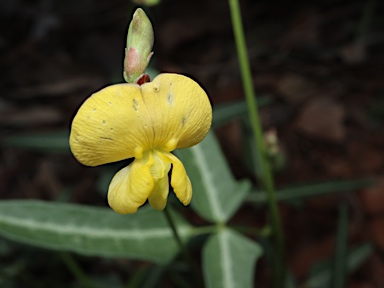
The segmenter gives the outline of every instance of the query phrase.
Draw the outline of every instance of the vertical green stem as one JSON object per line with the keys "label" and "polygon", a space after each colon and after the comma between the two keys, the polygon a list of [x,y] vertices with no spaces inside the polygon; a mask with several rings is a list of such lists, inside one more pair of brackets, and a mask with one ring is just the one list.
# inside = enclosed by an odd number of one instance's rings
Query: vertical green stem
{"label": "vertical green stem", "polygon": [[73,258],[71,254],[67,252],[62,252],[60,255],[63,261],[66,265],[68,269],[77,279],[83,288],[84,287],[91,288],[95,288],[97,287],[86,275],[82,270],[81,268]]}
{"label": "vertical green stem", "polygon": [[375,10],[377,2],[377,0],[371,0],[366,2],[364,9],[362,12],[362,16],[360,20],[357,28],[355,42],[357,43],[361,42],[365,45],[367,33],[369,32],[369,29],[373,20]]}
{"label": "vertical green stem", "polygon": [[346,287],[348,283],[347,282],[347,257],[348,251],[347,253],[348,243],[348,207],[346,203],[342,203],[339,207],[339,215],[337,233],[335,246],[334,259],[334,265],[333,274],[332,280],[333,288],[339,288]]}
{"label": "vertical green stem", "polygon": [[261,179],[268,198],[268,205],[273,233],[275,251],[274,264],[274,287],[279,288],[284,288],[285,268],[285,260],[284,237],[282,229],[280,214],[276,200],[273,177],[269,161],[265,152],[265,147],[263,139],[263,134],[262,127],[257,107],[257,103],[253,86],[249,61],[244,35],[240,10],[238,0],[229,0],[232,23],[235,39],[239,61],[243,84],[253,133],[256,145],[257,153],[259,157],[262,179]]}
{"label": "vertical green stem", "polygon": [[170,212],[169,211],[168,207],[167,207],[163,210],[169,225],[173,233],[175,239],[186,262],[190,267],[195,275],[196,280],[198,285],[197,287],[203,287],[203,283],[202,278],[199,272],[197,267],[194,263],[189,251],[183,243],[177,230],[177,228]]}

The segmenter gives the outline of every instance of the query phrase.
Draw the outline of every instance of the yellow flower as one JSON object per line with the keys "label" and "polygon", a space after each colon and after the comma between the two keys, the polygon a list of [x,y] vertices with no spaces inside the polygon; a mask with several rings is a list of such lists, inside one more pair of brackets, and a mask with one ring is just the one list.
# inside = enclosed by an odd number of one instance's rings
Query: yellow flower
{"label": "yellow flower", "polygon": [[171,185],[178,199],[185,205],[189,205],[192,194],[192,187],[183,165],[177,157],[170,153],[173,149],[190,147],[200,142],[206,135],[211,125],[212,117],[212,109],[206,93],[196,82],[189,78],[178,74],[160,74],[153,81],[140,86],[136,84],[118,84],[107,87],[97,92],[87,99],[80,108],[73,120],[70,138],[70,147],[76,159],[81,163],[88,166],[95,166],[130,158],[136,158],[131,164],[117,172],[110,184],[108,194],[109,205],[117,212],[122,214],[133,213],[148,200],[151,206],[158,210],[163,210],[166,205],[169,188],[168,172],[172,169],[171,178]]}

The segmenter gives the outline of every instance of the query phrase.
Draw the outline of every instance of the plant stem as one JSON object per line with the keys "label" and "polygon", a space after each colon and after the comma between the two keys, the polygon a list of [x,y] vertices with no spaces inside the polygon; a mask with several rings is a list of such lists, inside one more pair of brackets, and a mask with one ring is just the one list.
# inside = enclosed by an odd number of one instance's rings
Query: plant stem
{"label": "plant stem", "polygon": [[285,268],[285,257],[284,238],[281,221],[280,214],[277,203],[275,193],[273,177],[269,161],[265,152],[265,147],[263,139],[263,134],[262,127],[257,107],[257,103],[253,86],[249,61],[244,35],[240,10],[238,0],[229,0],[232,23],[242,78],[244,90],[248,108],[251,125],[255,142],[261,170],[262,179],[261,179],[268,198],[268,206],[273,234],[275,250],[274,265],[274,287],[279,288],[284,288]]}
{"label": "plant stem", "polygon": [[217,225],[213,225],[211,226],[193,227],[192,234],[193,236],[197,236],[205,234],[211,234],[217,232],[218,228],[218,226]]}
{"label": "plant stem", "polygon": [[73,258],[71,254],[67,252],[63,252],[61,253],[60,254],[61,258],[66,265],[68,269],[76,278],[80,283],[82,287],[93,288],[98,287],[94,284],[92,282],[86,275],[82,270],[81,268]]}
{"label": "plant stem", "polygon": [[173,233],[175,239],[184,258],[184,259],[188,264],[192,270],[195,275],[195,278],[198,283],[198,287],[203,287],[203,283],[202,278],[197,267],[193,261],[193,260],[189,252],[189,251],[183,243],[177,230],[177,228],[168,207],[166,206],[164,210],[163,210],[169,225]]}
{"label": "plant stem", "polygon": [[367,44],[366,41],[367,41],[366,37],[369,31],[369,29],[373,20],[375,10],[376,6],[377,0],[371,0],[366,2],[365,6],[362,12],[362,16],[359,22],[356,33],[355,41],[356,43],[360,43],[360,42],[365,45]]}
{"label": "plant stem", "polygon": [[347,262],[348,250],[347,252],[348,244],[348,207],[346,203],[342,203],[339,207],[339,211],[337,233],[335,246],[332,281],[333,283],[333,288],[341,288],[347,286]]}
{"label": "plant stem", "polygon": [[270,236],[271,234],[271,228],[270,226],[266,226],[260,229],[251,227],[239,226],[231,226],[233,225],[229,226],[229,227],[241,233],[247,234],[258,237],[263,237],[265,238]]}

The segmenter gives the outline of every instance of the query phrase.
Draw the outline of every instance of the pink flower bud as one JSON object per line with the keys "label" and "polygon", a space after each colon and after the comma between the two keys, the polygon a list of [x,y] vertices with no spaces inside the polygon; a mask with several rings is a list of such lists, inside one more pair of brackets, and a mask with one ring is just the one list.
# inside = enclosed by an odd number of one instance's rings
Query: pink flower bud
{"label": "pink flower bud", "polygon": [[152,25],[145,13],[140,7],[135,12],[129,27],[127,39],[127,45],[125,54],[124,67],[124,76],[125,80],[129,83],[137,83],[137,81],[144,73],[146,69],[153,54],[152,50],[154,39],[154,35]]}

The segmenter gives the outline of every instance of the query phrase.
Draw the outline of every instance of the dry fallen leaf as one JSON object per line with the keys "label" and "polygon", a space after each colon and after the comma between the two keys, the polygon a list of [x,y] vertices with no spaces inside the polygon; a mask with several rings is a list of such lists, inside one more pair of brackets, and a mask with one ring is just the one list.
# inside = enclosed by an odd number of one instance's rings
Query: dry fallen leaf
{"label": "dry fallen leaf", "polygon": [[354,42],[352,43],[347,45],[341,48],[339,52],[341,57],[344,61],[345,63],[350,64],[359,64],[365,61],[367,57],[366,56],[366,47],[364,43],[362,42]]}
{"label": "dry fallen leaf", "polygon": [[282,75],[284,76],[277,82],[277,90],[282,96],[287,101],[292,104],[297,104],[301,102],[307,98],[313,90],[313,84],[311,83],[301,75],[289,73],[291,74]]}
{"label": "dry fallen leaf", "polygon": [[329,98],[315,98],[309,102],[304,106],[295,123],[295,128],[311,137],[332,142],[342,142],[345,137],[345,128],[343,123],[345,114],[344,107],[333,100]]}

